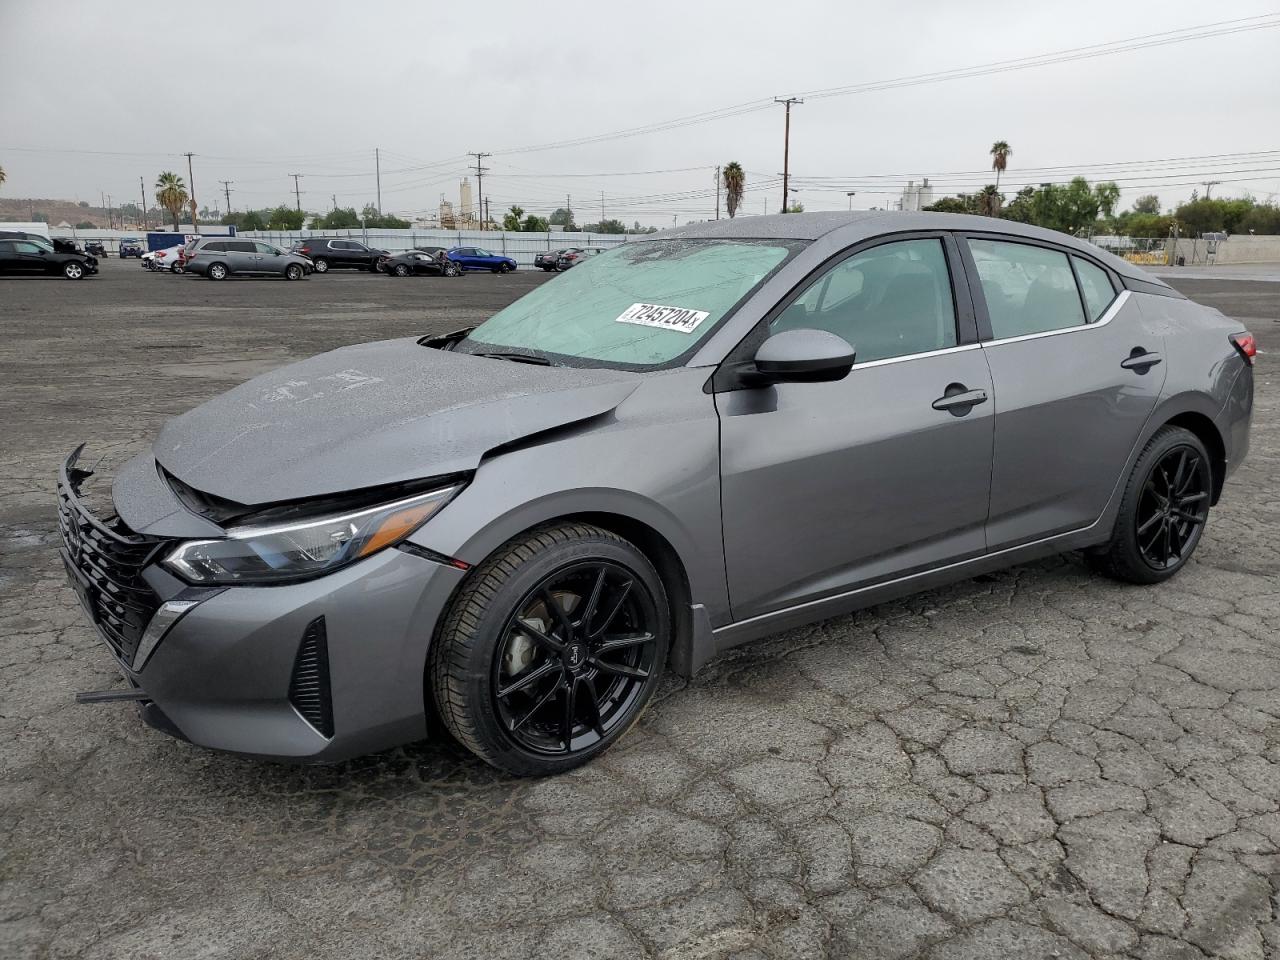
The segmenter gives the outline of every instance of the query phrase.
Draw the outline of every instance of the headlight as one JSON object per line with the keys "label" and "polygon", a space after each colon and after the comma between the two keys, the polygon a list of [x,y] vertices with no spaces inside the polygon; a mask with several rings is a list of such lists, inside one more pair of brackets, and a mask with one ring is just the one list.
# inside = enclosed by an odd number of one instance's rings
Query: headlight
{"label": "headlight", "polygon": [[163,560],[162,564],[189,582],[207,584],[255,583],[260,584],[293,581],[327,573],[402,541],[441,508],[462,488],[457,485],[359,511],[294,523],[271,526],[246,526],[229,529],[227,539],[193,541],[181,544]]}

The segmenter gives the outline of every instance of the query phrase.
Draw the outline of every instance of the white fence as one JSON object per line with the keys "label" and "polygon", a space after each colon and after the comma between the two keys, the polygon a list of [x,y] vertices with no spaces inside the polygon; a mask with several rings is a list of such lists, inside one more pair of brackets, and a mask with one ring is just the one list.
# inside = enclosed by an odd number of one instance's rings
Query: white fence
{"label": "white fence", "polygon": [[[421,246],[440,246],[449,248],[459,246],[479,247],[494,253],[513,257],[521,267],[531,267],[537,253],[571,247],[606,249],[627,241],[627,235],[556,232],[516,232],[496,231],[339,229],[323,231],[304,230],[294,231],[241,231],[237,236],[259,238],[287,249],[293,244],[312,236],[328,236],[355,239],[377,248],[398,252]],[[146,232],[134,230],[62,230],[50,228],[51,235],[73,237],[82,244],[91,240],[100,240],[105,244],[109,257],[117,253],[119,240],[128,237],[145,239]]]}

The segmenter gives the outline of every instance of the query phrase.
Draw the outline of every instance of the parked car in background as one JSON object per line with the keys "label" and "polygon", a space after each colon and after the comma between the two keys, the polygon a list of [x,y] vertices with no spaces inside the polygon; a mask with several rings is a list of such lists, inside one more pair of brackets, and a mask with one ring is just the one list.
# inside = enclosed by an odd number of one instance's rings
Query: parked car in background
{"label": "parked car in background", "polygon": [[449,258],[462,266],[463,270],[476,271],[489,271],[497,273],[507,273],[517,269],[517,263],[513,258],[503,255],[494,253],[478,247],[455,247],[448,250]]}
{"label": "parked car in background", "polygon": [[183,260],[184,256],[184,246],[180,245],[146,253],[140,259],[142,265],[148,269],[156,271],[162,271],[166,270],[173,273],[180,273],[184,272]]}
{"label": "parked car in background", "polygon": [[572,248],[562,251],[556,262],[556,269],[562,271],[566,270],[601,252],[598,248]]}
{"label": "parked car in background", "polygon": [[390,256],[383,264],[383,269],[388,275],[399,277],[430,274],[448,276],[458,276],[462,274],[461,266],[449,258],[444,247],[425,247],[414,249]]}
{"label": "parked car in background", "polygon": [[45,235],[24,231],[0,230],[0,238],[20,240],[29,240],[34,241],[39,245],[51,245],[55,251],[61,253],[85,253],[74,240],[60,237],[46,237]]}
{"label": "parked car in background", "polygon": [[245,238],[201,237],[187,244],[184,254],[184,269],[188,272],[204,276],[212,280],[221,280],[233,275],[266,275],[281,276],[289,280],[299,280],[312,271],[312,262],[302,254],[284,251],[264,241]]}
{"label": "parked car in background", "polygon": [[313,263],[315,272],[324,273],[331,269],[365,269],[375,273],[381,269],[381,264],[391,255],[385,250],[370,247],[359,241],[346,238],[310,237],[291,248],[291,252],[307,258]]}
{"label": "parked car in background", "polygon": [[563,248],[558,250],[549,251],[537,254],[534,261],[534,266],[548,272],[555,271],[558,267],[558,262],[560,257],[572,252],[579,250],[581,248]]}
{"label": "parked car in background", "polygon": [[41,237],[20,238],[6,237],[0,239],[0,273],[13,274],[60,274],[68,279],[76,280],[98,272],[98,261],[96,257],[80,252],[57,251],[51,242]]}
{"label": "parked car in background", "polygon": [[101,241],[95,240],[86,241],[85,248],[85,252],[96,257],[105,258],[107,254],[105,246]]}
{"label": "parked car in background", "polygon": [[119,242],[118,254],[121,259],[130,258],[141,258],[144,252],[144,248],[141,240],[134,238],[124,238]]}

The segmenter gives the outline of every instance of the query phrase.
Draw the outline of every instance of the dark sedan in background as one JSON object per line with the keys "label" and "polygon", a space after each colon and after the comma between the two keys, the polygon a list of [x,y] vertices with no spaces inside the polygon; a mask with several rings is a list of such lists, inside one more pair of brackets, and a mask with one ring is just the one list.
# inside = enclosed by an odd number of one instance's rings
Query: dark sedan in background
{"label": "dark sedan in background", "polygon": [[493,253],[482,248],[472,247],[453,247],[448,252],[448,257],[465,270],[474,271],[489,271],[497,273],[507,273],[517,269],[517,263],[513,258],[503,255]]}
{"label": "dark sedan in background", "polygon": [[555,271],[558,267],[558,262],[561,257],[573,252],[577,252],[580,248],[562,248],[557,250],[553,250],[537,254],[534,261],[534,267],[542,269],[547,272]]}
{"label": "dark sedan in background", "polygon": [[0,238],[0,274],[60,274],[68,279],[76,280],[98,272],[98,259],[88,254],[56,250],[50,242],[41,238],[32,236],[24,239],[14,238]]}
{"label": "dark sedan in background", "polygon": [[600,249],[571,248],[561,252],[556,263],[556,270],[565,271],[599,253]]}
{"label": "dark sedan in background", "polygon": [[450,258],[446,249],[442,247],[425,247],[405,251],[387,258],[382,265],[382,270],[390,276],[403,277],[414,275],[431,275],[458,276],[462,274],[462,267]]}

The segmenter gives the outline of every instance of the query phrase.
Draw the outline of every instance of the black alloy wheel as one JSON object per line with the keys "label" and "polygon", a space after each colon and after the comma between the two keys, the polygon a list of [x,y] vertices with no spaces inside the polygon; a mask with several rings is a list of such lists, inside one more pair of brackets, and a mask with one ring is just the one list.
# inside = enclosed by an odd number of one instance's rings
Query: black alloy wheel
{"label": "black alloy wheel", "polygon": [[614,532],[588,524],[571,522],[537,528],[513,538],[468,573],[432,641],[426,679],[430,700],[444,725],[459,742],[486,762],[518,776],[541,776],[563,772],[583,764],[615,743],[638,719],[657,688],[671,639],[672,625],[665,584],[646,554]]}
{"label": "black alloy wheel", "polygon": [[574,564],[551,574],[525,596],[507,622],[492,673],[492,694],[505,731],[518,745],[535,754],[567,755],[587,750],[606,739],[611,731],[626,718],[653,670],[657,646],[657,620],[653,600],[644,589],[636,589],[636,576],[622,566],[608,561],[592,560]]}
{"label": "black alloy wheel", "polygon": [[1190,446],[1179,445],[1166,452],[1153,466],[1143,487],[1135,515],[1136,539],[1142,558],[1152,569],[1161,571],[1178,566],[1190,553],[1202,533],[1208,514],[1211,485],[1210,473],[1205,457]]}
{"label": "black alloy wheel", "polygon": [[1214,490],[1213,462],[1201,438],[1184,428],[1166,424],[1155,432],[1138,457],[1128,477],[1109,542],[1086,551],[1085,559],[1092,567],[1113,578],[1132,583],[1153,584],[1170,578],[1187,563],[1205,531]]}

